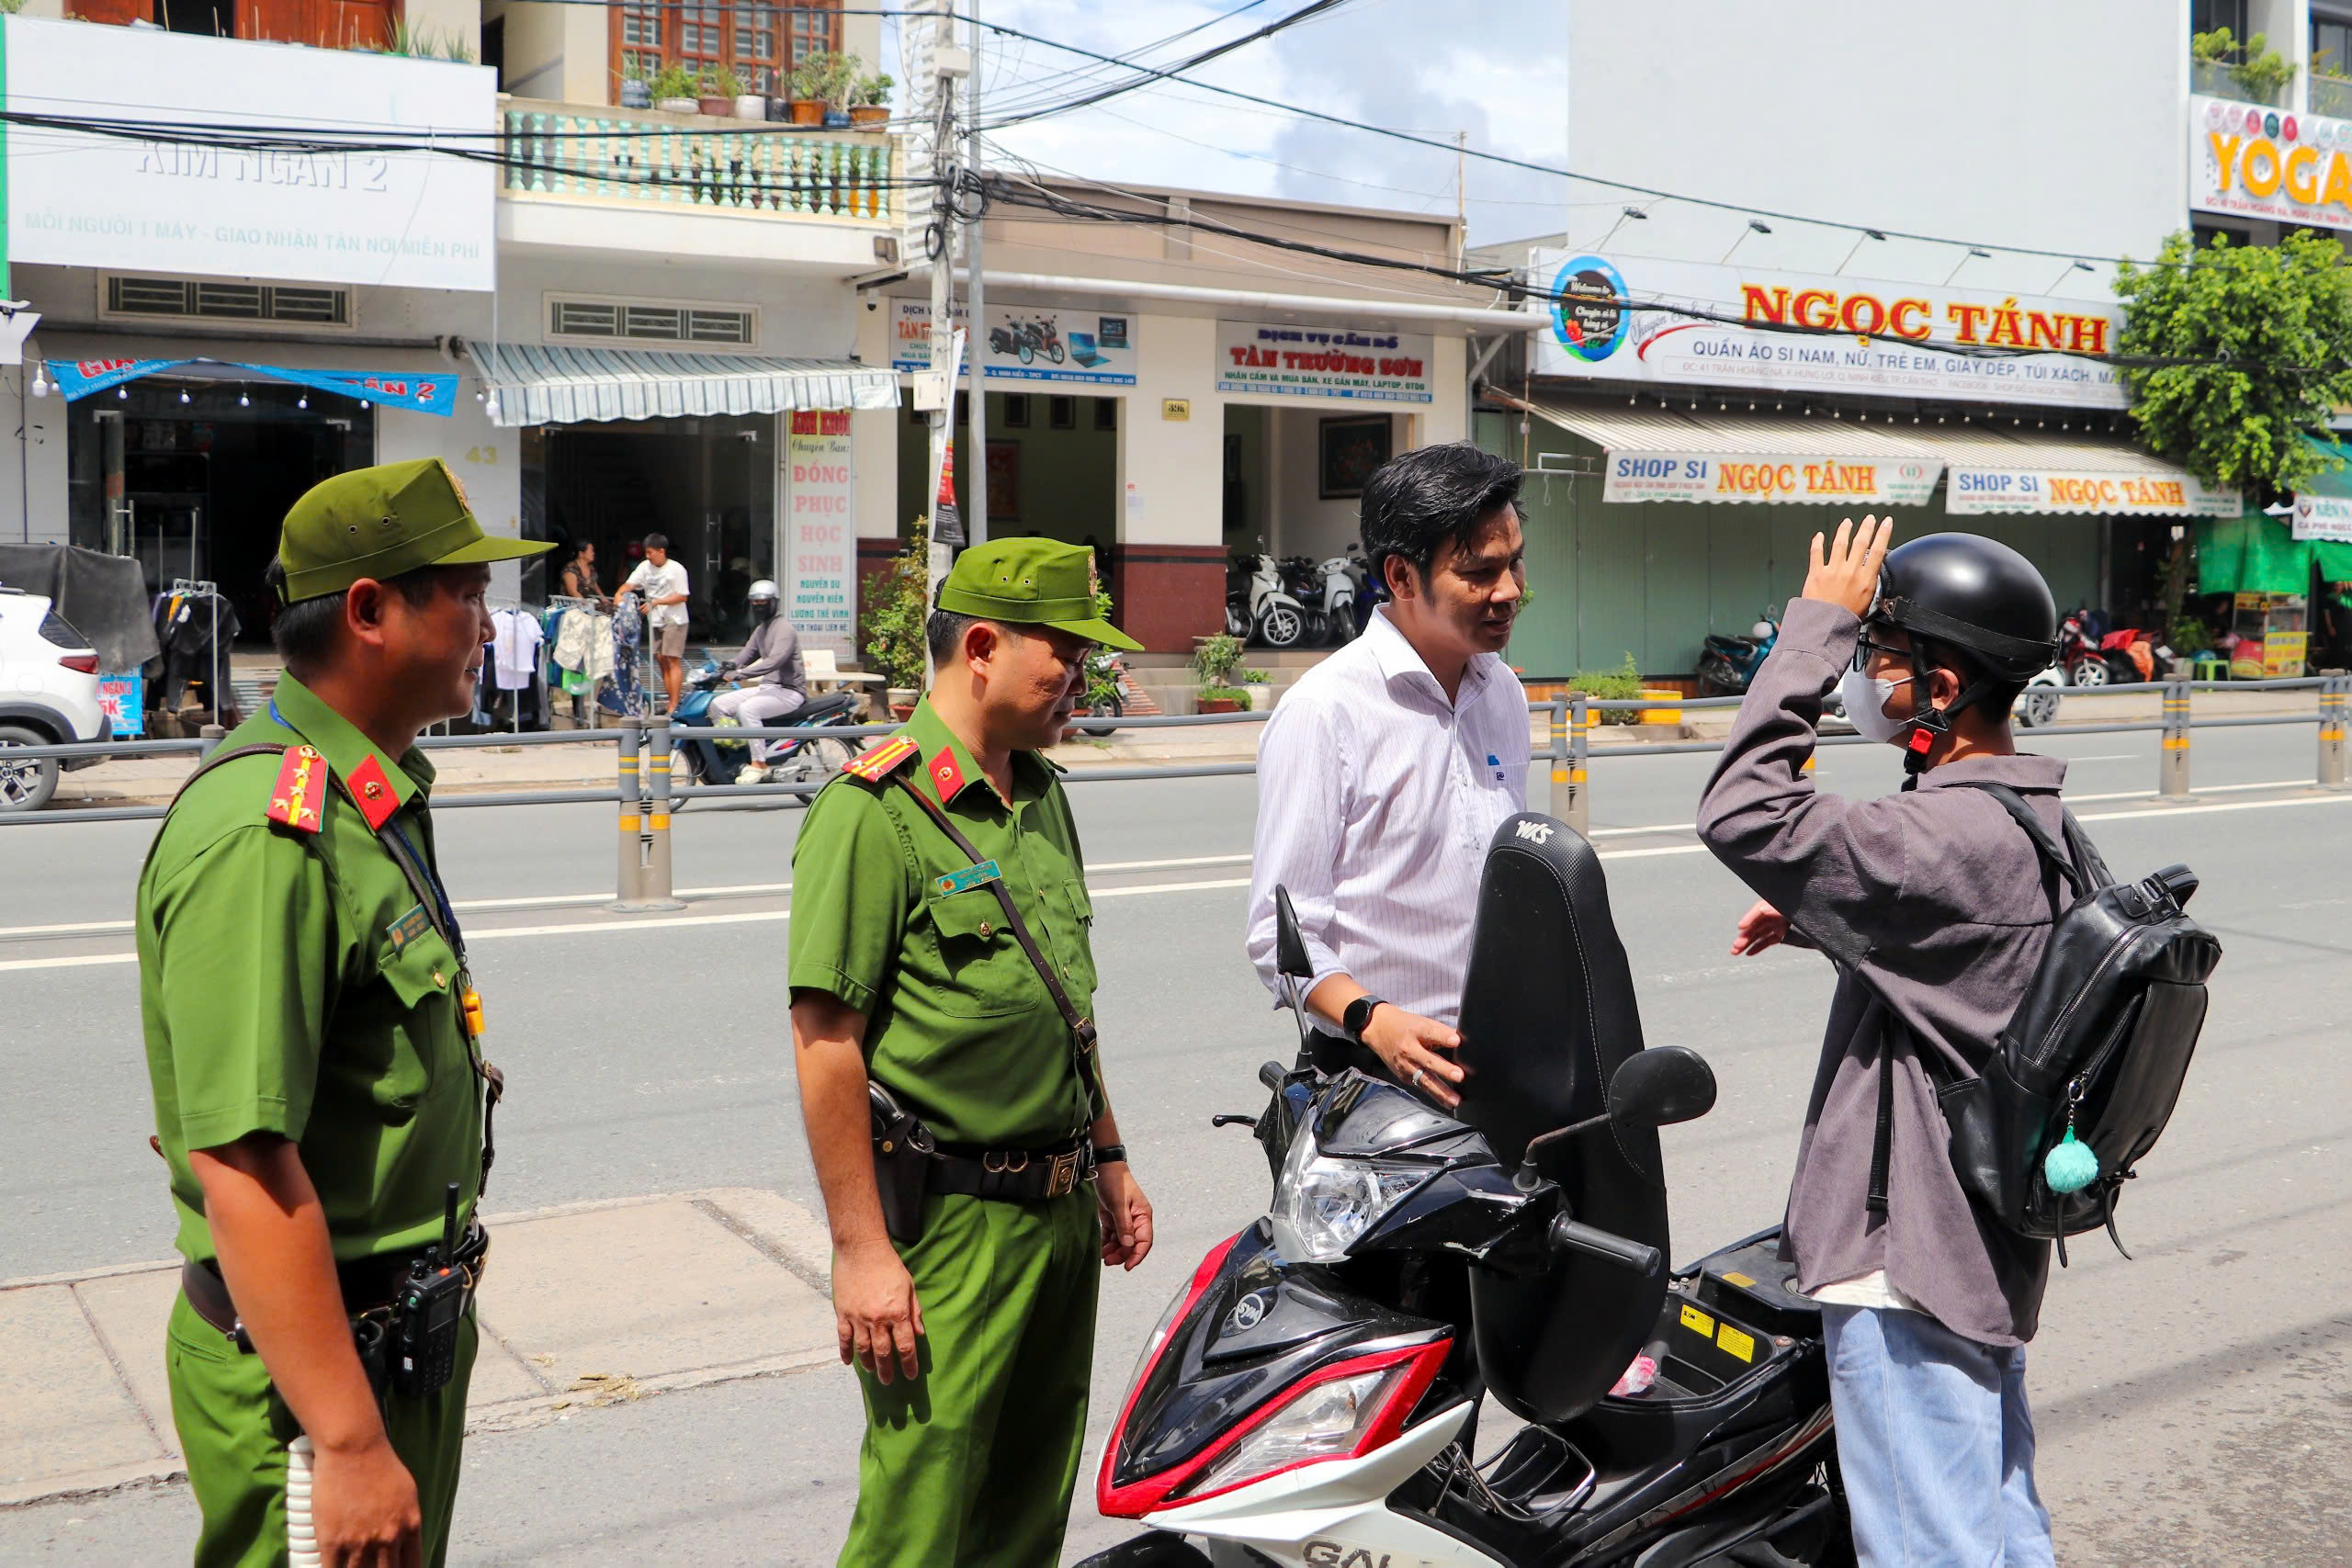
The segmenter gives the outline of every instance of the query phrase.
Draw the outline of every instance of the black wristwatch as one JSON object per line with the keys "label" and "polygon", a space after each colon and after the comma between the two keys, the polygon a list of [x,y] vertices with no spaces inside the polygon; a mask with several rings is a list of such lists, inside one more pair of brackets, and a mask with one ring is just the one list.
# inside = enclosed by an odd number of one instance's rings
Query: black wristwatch
{"label": "black wristwatch", "polygon": [[1097,1167],[1113,1163],[1127,1163],[1127,1155],[1123,1144],[1094,1145],[1092,1152],[1093,1162]]}
{"label": "black wristwatch", "polygon": [[1349,1039],[1361,1044],[1364,1030],[1368,1025],[1374,1010],[1381,1006],[1389,1005],[1382,998],[1368,993],[1350,1003],[1344,1011],[1341,1021],[1343,1031]]}

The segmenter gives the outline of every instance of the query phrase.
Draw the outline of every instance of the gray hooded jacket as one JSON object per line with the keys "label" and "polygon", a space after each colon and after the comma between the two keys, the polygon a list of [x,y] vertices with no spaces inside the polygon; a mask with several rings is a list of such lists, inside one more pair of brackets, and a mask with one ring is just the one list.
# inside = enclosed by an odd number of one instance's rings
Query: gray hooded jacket
{"label": "gray hooded jacket", "polygon": [[[1994,796],[1955,784],[1972,779],[2005,784],[2020,793],[2054,835],[2062,831],[2063,761],[2033,756],[1970,758],[1930,769],[1914,791],[1855,802],[1818,792],[1805,771],[1826,698],[1850,666],[1860,623],[1841,606],[1792,600],[1776,647],[1754,680],[1699,811],[1699,835],[1727,867],[1790,919],[1793,933],[1828,956],[1840,970],[1788,1203],[1783,1247],[1805,1292],[1883,1269],[1889,1281],[1953,1331],[1990,1346],[2014,1346],[2032,1338],[2048,1273],[2049,1244],[2018,1237],[1979,1215],[1950,1165],[1946,1124],[1917,1052],[1933,1053],[1943,1082],[1978,1072],[2021,998],[2052,931],[2057,879]],[[1887,1213],[1866,1209],[1875,1139],[1880,1053],[1889,1045],[1883,1009],[1891,1006],[1907,1029],[1892,1032],[1894,1090]]]}

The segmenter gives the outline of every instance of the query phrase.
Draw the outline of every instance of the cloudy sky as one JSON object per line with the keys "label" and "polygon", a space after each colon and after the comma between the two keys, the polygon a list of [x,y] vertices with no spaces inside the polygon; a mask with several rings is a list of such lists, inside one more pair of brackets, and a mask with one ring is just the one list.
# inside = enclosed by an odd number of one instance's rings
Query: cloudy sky
{"label": "cloudy sky", "polygon": [[[1466,130],[1470,145],[1557,165],[1566,142],[1563,23],[1556,0],[1353,0],[1332,12],[1198,69],[1198,78],[1278,101],[1447,141]],[[1456,204],[1455,156],[1171,85],[1157,83],[1099,106],[1010,128],[997,137],[1003,152],[1048,170],[1101,179],[1281,196],[1303,200],[1450,213]],[[1111,5],[1100,0],[978,0],[981,18],[1043,38],[1161,66],[1295,10],[1301,0],[1160,0],[1149,6]],[[983,50],[982,115],[1060,102],[1134,75],[1035,42],[988,34]],[[1599,192],[1475,159],[1466,160],[1466,204],[1473,244],[1559,231],[1566,200],[1593,200]],[[1144,48],[1195,26],[1203,30],[1152,50]]]}

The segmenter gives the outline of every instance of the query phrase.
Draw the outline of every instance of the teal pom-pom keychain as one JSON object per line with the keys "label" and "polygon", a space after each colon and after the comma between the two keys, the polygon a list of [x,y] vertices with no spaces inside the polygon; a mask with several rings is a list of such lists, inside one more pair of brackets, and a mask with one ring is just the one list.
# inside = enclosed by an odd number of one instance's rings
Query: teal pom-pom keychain
{"label": "teal pom-pom keychain", "polygon": [[2094,1150],[2077,1140],[2071,1121],[2062,1142],[2048,1151],[2044,1162],[2044,1176],[2047,1186],[2054,1192],[2064,1194],[2081,1190],[2096,1179],[2099,1172],[2099,1162]]}

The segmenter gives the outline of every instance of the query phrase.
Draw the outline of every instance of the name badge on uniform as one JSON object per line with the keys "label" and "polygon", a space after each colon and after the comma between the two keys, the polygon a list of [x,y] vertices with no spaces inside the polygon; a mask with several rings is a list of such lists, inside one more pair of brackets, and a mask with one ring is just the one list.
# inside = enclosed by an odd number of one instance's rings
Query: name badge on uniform
{"label": "name badge on uniform", "polygon": [[998,863],[992,858],[954,873],[941,875],[933,880],[935,893],[943,897],[963,892],[1001,879],[1001,874]]}
{"label": "name badge on uniform", "polygon": [[421,938],[432,929],[430,919],[423,905],[420,903],[387,928],[387,934],[396,955],[412,942]]}

